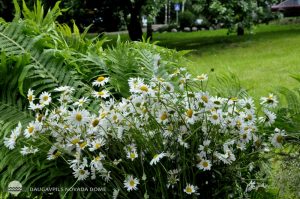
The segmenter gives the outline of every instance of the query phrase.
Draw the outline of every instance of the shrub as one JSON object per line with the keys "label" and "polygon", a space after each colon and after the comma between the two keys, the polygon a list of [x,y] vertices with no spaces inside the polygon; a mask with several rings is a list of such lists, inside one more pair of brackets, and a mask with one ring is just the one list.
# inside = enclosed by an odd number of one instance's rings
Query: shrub
{"label": "shrub", "polygon": [[179,20],[180,28],[183,29],[186,27],[190,27],[193,26],[194,22],[196,18],[196,17],[193,13],[189,11],[185,11],[185,12],[179,14]]}
{"label": "shrub", "polygon": [[161,33],[166,31],[167,32],[171,32],[172,29],[178,29],[178,25],[176,24],[172,24],[164,26],[163,26],[158,29],[157,31]]}

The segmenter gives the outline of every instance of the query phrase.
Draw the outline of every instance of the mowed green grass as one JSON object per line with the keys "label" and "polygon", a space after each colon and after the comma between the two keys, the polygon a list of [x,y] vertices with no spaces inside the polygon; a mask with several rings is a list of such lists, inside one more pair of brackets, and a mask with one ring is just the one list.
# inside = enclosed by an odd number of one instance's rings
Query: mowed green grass
{"label": "mowed green grass", "polygon": [[[182,32],[174,33],[154,33],[154,41],[159,41],[158,45],[173,49],[182,50],[192,50],[186,57],[192,61],[187,63],[188,70],[194,75],[203,73],[207,73],[214,68],[214,72],[210,74],[211,83],[215,83],[216,76],[224,74],[233,73],[239,77],[242,86],[249,91],[250,94],[259,97],[275,90],[279,86],[284,86],[291,89],[300,84],[289,76],[292,74],[300,73],[300,24],[279,25],[273,24],[271,25],[260,25],[255,28],[252,34],[247,34],[241,37],[234,35],[227,35],[227,30],[224,29],[220,30],[191,32],[187,33]],[[122,40],[127,40],[129,35],[121,35]],[[117,35],[110,35],[109,38],[115,40]]]}
{"label": "mowed green grass", "polygon": [[208,31],[204,31],[188,33],[172,33],[154,34],[155,41],[160,41],[159,45],[180,50],[193,50],[187,56],[192,62],[188,63],[188,68],[191,73],[195,75],[203,73],[207,73],[213,68],[215,73],[209,73],[213,83],[215,81],[215,77],[221,74],[233,73],[239,77],[242,86],[250,91],[248,92],[257,97],[264,95],[275,90],[279,86],[284,86],[291,89],[300,85],[289,76],[292,74],[300,73],[300,24],[297,25],[260,25],[255,29],[253,34],[248,34],[242,37],[231,35],[227,36],[227,30]]}

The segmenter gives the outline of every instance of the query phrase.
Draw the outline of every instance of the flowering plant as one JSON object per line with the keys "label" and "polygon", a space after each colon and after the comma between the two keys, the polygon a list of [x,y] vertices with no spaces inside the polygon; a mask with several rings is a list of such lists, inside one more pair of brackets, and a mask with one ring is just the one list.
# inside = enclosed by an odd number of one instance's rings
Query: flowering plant
{"label": "flowering plant", "polygon": [[[207,77],[204,73],[194,78],[182,68],[160,77],[154,76],[148,83],[140,78],[129,78],[130,97],[117,100],[105,89],[110,77],[100,76],[93,82],[93,86],[100,87],[88,97],[76,98],[73,95],[75,91],[72,87],[63,86],[53,90],[60,93],[59,99],[54,103],[50,93],[44,92],[37,99],[33,90],[29,90],[28,97],[30,104],[30,109],[36,113],[36,119],[28,124],[25,128],[20,124],[14,129],[9,137],[5,138],[4,144],[11,150],[17,147],[21,147],[21,152],[24,156],[39,153],[45,154],[45,161],[52,161],[63,160],[74,177],[74,186],[87,181],[94,185],[106,188],[106,192],[97,197],[107,198],[107,196],[120,197],[161,197],[181,198],[191,195],[207,198],[218,197],[222,195],[245,197],[251,192],[265,187],[260,168],[264,160],[261,154],[268,151],[271,146],[281,147],[285,136],[284,131],[275,128],[275,134],[270,139],[270,126],[274,123],[276,116],[270,109],[274,108],[278,102],[276,96],[272,95],[261,99],[262,112],[259,116],[252,98],[245,98],[212,96],[204,90]],[[100,108],[96,110],[88,105],[94,100],[98,102]]]}

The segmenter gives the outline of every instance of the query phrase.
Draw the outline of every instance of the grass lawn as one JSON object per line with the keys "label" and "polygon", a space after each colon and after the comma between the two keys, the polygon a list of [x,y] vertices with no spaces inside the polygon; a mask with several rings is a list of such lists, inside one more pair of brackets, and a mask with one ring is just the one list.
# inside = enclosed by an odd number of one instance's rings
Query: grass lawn
{"label": "grass lawn", "polygon": [[[204,31],[185,33],[154,33],[154,41],[159,41],[158,45],[179,50],[193,50],[186,56],[191,62],[187,64],[190,72],[195,75],[203,73],[207,73],[213,68],[215,72],[209,76],[215,82],[215,75],[231,72],[237,75],[241,81],[242,86],[248,90],[250,94],[258,97],[262,95],[266,95],[269,91],[273,91],[278,86],[284,86],[292,89],[298,83],[288,76],[291,74],[300,73],[300,24],[281,25],[275,24],[272,25],[260,25],[254,29],[254,34],[248,34],[242,37],[231,35],[227,36],[227,30]],[[121,39],[127,39],[128,35],[122,35]],[[109,35],[109,38],[115,39],[117,37]]]}

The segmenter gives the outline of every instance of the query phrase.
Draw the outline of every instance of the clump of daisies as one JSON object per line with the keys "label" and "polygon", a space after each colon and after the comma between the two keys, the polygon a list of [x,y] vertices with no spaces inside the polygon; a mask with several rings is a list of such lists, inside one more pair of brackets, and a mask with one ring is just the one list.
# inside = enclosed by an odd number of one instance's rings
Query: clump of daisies
{"label": "clump of daisies", "polygon": [[[167,197],[169,193],[175,197],[191,195],[201,195],[210,199],[211,194],[222,189],[222,185],[232,185],[232,190],[225,193],[232,196],[241,195],[240,190],[245,190],[242,194],[246,197],[249,192],[257,190],[262,185],[254,180],[258,177],[259,165],[252,164],[260,160],[259,155],[269,150],[271,146],[280,147],[284,144],[285,131],[277,129],[271,136],[268,131],[276,119],[276,114],[271,110],[279,104],[277,98],[274,94],[261,98],[262,114],[258,117],[257,110],[253,98],[246,98],[213,96],[204,89],[209,75],[202,74],[192,78],[185,69],[179,68],[168,74],[153,76],[148,82],[141,78],[129,78],[130,96],[116,101],[106,87],[110,77],[102,76],[97,77],[92,84],[96,90],[81,98],[74,97],[74,88],[67,86],[63,86],[53,90],[60,93],[60,98],[52,99],[50,93],[44,92],[37,96],[33,90],[29,90],[27,97],[30,103],[29,109],[35,112],[36,116],[35,120],[24,126],[19,124],[4,141],[5,146],[11,150],[19,149],[23,156],[40,153],[45,155],[45,161],[55,161],[61,157],[70,168],[70,172],[76,182],[85,181],[94,181],[100,186],[105,186],[109,196],[124,198],[129,194],[138,197],[148,196],[153,197],[158,196]],[[49,151],[38,150],[42,143]],[[88,106],[94,102],[99,105],[97,109]],[[251,183],[246,183],[248,179],[252,179]]]}

